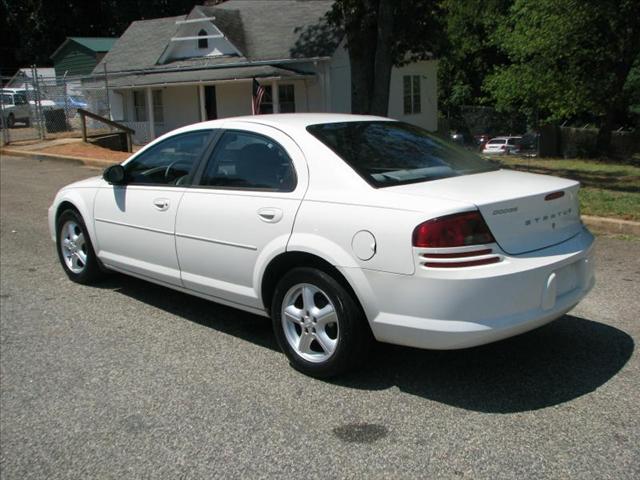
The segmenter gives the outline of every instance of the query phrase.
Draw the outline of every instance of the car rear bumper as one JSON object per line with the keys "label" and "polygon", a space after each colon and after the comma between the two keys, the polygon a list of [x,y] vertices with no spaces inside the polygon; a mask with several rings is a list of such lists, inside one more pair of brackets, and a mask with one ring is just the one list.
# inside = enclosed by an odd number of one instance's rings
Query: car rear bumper
{"label": "car rear bumper", "polygon": [[421,348],[436,349],[459,349],[488,343],[519,334],[543,325],[561,316],[574,307],[594,286],[593,236],[584,228],[578,235],[560,244],[530,253],[516,256],[505,255],[502,262],[490,265],[450,269],[430,269],[418,266],[414,275],[396,275],[366,270],[365,275],[375,308],[366,308],[374,336],[380,341]]}

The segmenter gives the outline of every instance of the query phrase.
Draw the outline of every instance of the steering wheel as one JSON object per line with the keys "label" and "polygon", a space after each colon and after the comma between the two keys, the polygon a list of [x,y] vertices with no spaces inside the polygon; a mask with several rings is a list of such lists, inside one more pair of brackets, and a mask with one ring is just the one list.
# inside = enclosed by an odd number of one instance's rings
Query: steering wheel
{"label": "steering wheel", "polygon": [[164,178],[166,182],[169,182],[169,174],[173,166],[179,162],[181,160],[176,160],[172,162],[166,167],[164,174]]}

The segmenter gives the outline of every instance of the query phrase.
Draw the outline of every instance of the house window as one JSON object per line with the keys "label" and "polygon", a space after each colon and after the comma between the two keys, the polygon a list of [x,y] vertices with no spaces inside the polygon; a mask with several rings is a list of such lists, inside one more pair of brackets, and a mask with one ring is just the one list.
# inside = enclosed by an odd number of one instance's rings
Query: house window
{"label": "house window", "polygon": [[[208,39],[206,38],[199,38],[198,41],[198,48],[201,49],[207,49],[208,47]],[[205,37],[207,36],[207,32],[203,29],[199,31],[198,36],[201,37]]]}
{"label": "house window", "polygon": [[152,90],[154,113],[154,123],[164,123],[163,106],[163,99],[162,90]]}
{"label": "house window", "polygon": [[280,112],[285,113],[295,113],[295,90],[294,85],[279,85],[279,94]]}
{"label": "house window", "polygon": [[420,77],[419,75],[405,75],[403,78],[403,90],[404,110],[404,114],[417,114],[421,112]]}
{"label": "house window", "polygon": [[[278,86],[280,113],[295,113],[295,90],[294,85],[280,85]],[[272,86],[270,85],[264,87],[265,91],[260,108],[260,114],[273,114],[273,107]]]}
{"label": "house window", "polygon": [[[144,122],[148,120],[147,115],[146,91],[133,91],[134,109],[134,120],[138,122]],[[154,123],[163,123],[164,121],[163,99],[162,90],[153,90],[152,92],[154,113]]]}
{"label": "house window", "polygon": [[134,111],[134,120],[137,122],[143,122],[147,121],[146,102],[145,91],[133,91]]}

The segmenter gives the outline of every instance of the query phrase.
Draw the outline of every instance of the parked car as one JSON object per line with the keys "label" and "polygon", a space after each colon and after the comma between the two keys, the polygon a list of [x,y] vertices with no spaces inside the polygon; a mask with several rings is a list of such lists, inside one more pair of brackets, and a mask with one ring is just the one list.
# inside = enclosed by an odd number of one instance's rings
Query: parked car
{"label": "parked car", "polygon": [[72,281],[90,285],[110,269],[270,318],[278,343],[296,369],[319,378],[338,374],[365,360],[371,340],[429,349],[458,349],[488,343],[528,331],[561,317],[585,296],[594,284],[592,253],[593,237],[580,221],[577,181],[501,169],[414,126],[380,117],[333,114],[282,114],[217,120],[184,127],[158,138],[121,164],[108,167],[102,175],[71,184],[59,190],[48,212],[49,226],[62,267]]}
{"label": "parked car", "polygon": [[77,110],[78,108],[87,109],[88,104],[82,97],[72,96],[71,95],[66,97],[66,102],[64,98],[59,98],[55,103],[58,108],[66,108],[70,110]]}
{"label": "parked car", "polygon": [[482,150],[482,154],[519,154],[521,137],[517,136],[506,136],[504,137],[494,137],[488,141]]}
{"label": "parked car", "polygon": [[17,93],[12,90],[4,89],[0,89],[0,100],[2,103],[2,115],[0,118],[0,122],[3,126],[5,125],[9,128],[14,128],[16,121],[24,124],[28,127],[30,124],[30,106],[25,95],[22,93]]}
{"label": "parked car", "polygon": [[[2,91],[6,93],[11,93],[11,94],[24,96],[28,101],[29,106],[33,109],[36,107],[36,96],[34,91],[30,89],[20,88],[3,88]],[[44,98],[40,98],[40,105],[43,110],[51,110],[56,108],[56,104],[54,101]]]}

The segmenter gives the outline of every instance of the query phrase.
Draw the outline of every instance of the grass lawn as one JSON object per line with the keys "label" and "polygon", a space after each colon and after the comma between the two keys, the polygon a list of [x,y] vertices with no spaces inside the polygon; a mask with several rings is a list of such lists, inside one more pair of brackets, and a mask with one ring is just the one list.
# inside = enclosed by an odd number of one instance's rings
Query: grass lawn
{"label": "grass lawn", "polygon": [[590,160],[568,159],[544,159],[516,157],[491,157],[499,162],[506,168],[558,176],[577,180],[581,182],[580,197],[581,210],[583,214],[640,221],[640,167],[628,165],[606,163]]}

